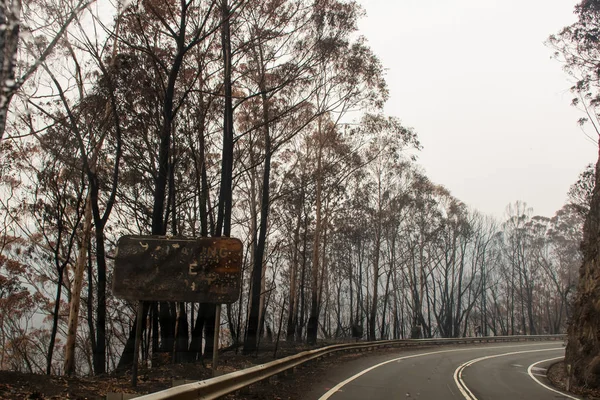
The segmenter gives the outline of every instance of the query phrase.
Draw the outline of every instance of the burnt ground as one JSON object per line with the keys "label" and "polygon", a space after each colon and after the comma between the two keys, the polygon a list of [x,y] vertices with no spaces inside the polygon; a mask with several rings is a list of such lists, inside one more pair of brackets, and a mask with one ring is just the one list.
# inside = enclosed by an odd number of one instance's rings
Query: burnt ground
{"label": "burnt ground", "polygon": [[108,392],[127,393],[137,393],[144,394],[158,391],[171,387],[172,379],[205,379],[210,377],[210,370],[199,364],[191,364],[187,365],[171,365],[149,370],[140,370],[137,391],[131,388],[131,375],[127,373],[118,375],[114,374],[94,377],[77,377],[69,378],[61,376],[53,376],[5,371],[0,371],[0,399],[4,400],[31,399],[61,399],[94,400],[105,399]]}
{"label": "burnt ground", "polygon": [[[138,373],[138,383],[135,389],[131,387],[131,375],[129,371],[123,373],[84,377],[71,377],[22,373],[10,371],[0,371],[0,400],[43,399],[104,400],[109,392],[147,394],[170,388],[175,380],[202,380],[212,377],[210,361],[188,364],[171,364],[149,369],[141,368]],[[318,377],[320,371],[324,371],[333,361],[324,360],[311,363],[310,368],[298,368],[293,376],[254,385],[248,393],[228,396],[229,399],[293,399],[307,381]],[[274,349],[272,345],[264,345],[257,355],[243,355],[232,350],[223,352],[219,357],[219,373],[227,373],[274,360],[273,353]],[[276,358],[279,358],[314,348],[299,344],[289,345],[282,342]],[[358,354],[350,354],[336,357],[336,362],[361,356]],[[333,343],[322,343],[323,347]]]}
{"label": "burnt ground", "polygon": [[[547,376],[551,383],[556,387],[561,390],[566,391],[566,386],[567,376],[565,364],[561,361],[554,364],[549,368],[547,372]],[[570,392],[583,397],[586,399],[600,400],[600,389],[595,389],[584,387],[571,387]]]}

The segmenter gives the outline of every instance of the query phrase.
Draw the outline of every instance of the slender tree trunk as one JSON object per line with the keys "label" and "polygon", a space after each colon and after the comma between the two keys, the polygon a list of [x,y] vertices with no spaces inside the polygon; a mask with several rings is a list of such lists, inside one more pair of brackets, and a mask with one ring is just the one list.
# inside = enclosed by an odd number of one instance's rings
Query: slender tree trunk
{"label": "slender tree trunk", "polygon": [[223,55],[224,77],[224,118],[221,175],[221,185],[219,199],[216,236],[229,236],[231,224],[232,196],[233,144],[233,117],[231,69],[232,69],[231,49],[230,30],[230,21],[231,15],[228,0],[221,0],[221,12],[222,18],[221,35]]}
{"label": "slender tree trunk", "polygon": [[262,115],[265,157],[263,167],[263,174],[259,232],[255,247],[251,283],[252,288],[251,297],[251,305],[248,322],[248,328],[243,350],[243,354],[249,354],[257,351],[258,337],[260,333],[260,323],[264,320],[261,316],[262,312],[263,301],[261,301],[261,293],[264,292],[264,278],[265,274],[264,255],[265,251],[270,207],[270,181],[272,149],[270,131],[270,117],[269,102],[266,91],[266,73],[263,68],[264,64],[262,49],[262,45],[259,38],[257,55],[258,61],[261,66],[259,87],[261,91]]}
{"label": "slender tree trunk", "polygon": [[209,310],[206,303],[199,304],[196,320],[192,333],[192,338],[189,346],[187,355],[186,360],[189,362],[194,362],[202,358],[202,333],[204,330],[207,318],[206,314],[211,311]]}
{"label": "slender tree trunk", "polygon": [[348,271],[348,279],[349,301],[349,315],[350,325],[352,329],[356,329],[354,325],[358,322],[354,318],[354,286],[353,282],[354,276],[353,277],[354,267],[352,264],[351,255],[351,251],[348,251],[348,259],[347,263]]}
{"label": "slender tree trunk", "polygon": [[176,335],[175,352],[175,358],[174,362],[179,363],[184,362],[186,358],[187,348],[189,337],[189,329],[187,317],[187,312],[185,303],[177,303],[178,310],[177,315],[178,320],[177,323]]}
{"label": "slender tree trunk", "polygon": [[97,328],[96,348],[94,360],[94,370],[97,375],[106,372],[106,269],[106,264],[104,240],[104,226],[96,226],[96,253],[98,281],[97,288]]}
{"label": "slender tree trunk", "polygon": [[390,270],[387,275],[386,286],[384,296],[384,300],[382,316],[382,321],[380,333],[380,338],[383,339],[389,334],[389,330],[387,329],[386,322],[386,316],[388,304],[389,293],[391,274],[391,267]]}
{"label": "slender tree trunk", "polygon": [[297,333],[296,337],[298,342],[302,342],[303,338],[303,331],[305,323],[306,289],[306,276],[307,256],[308,234],[308,215],[305,213],[303,230],[304,228],[303,239],[302,262],[301,272],[300,293],[300,305],[299,320],[297,326]]}
{"label": "slender tree trunk", "polygon": [[75,362],[74,357],[75,353],[76,337],[78,322],[80,302],[80,296],[87,259],[88,245],[91,237],[92,221],[91,197],[88,192],[85,207],[83,233],[75,270],[75,275],[73,285],[71,290],[70,309],[67,332],[67,338],[65,350],[64,371],[66,375],[72,375],[75,370]]}
{"label": "slender tree trunk", "polygon": [[[120,371],[124,370],[132,365],[134,360],[135,338],[136,325],[132,324],[129,334],[128,339],[123,350],[116,369]],[[144,317],[142,319],[142,330],[144,331],[146,328],[146,316],[150,309],[150,303],[144,301],[144,304],[142,312]]]}
{"label": "slender tree trunk", "polygon": [[381,180],[381,176],[379,176],[378,185],[378,194],[377,217],[375,235],[375,241],[373,251],[373,276],[372,299],[368,338],[372,341],[376,340],[376,332],[377,312],[379,300],[378,298],[380,259],[381,246],[382,224],[382,205]]}
{"label": "slender tree trunk", "polygon": [[[93,274],[93,270],[92,257],[91,252],[88,251],[87,258],[88,258],[87,265],[87,275],[88,279],[87,296],[87,320],[92,352],[94,352],[96,348],[96,344],[93,313],[93,297],[94,289]],[[88,243],[88,248],[91,248],[91,243]],[[92,367],[93,370],[93,364]]]}
{"label": "slender tree trunk", "polygon": [[[233,177],[233,149],[234,145],[233,136],[233,113],[231,72],[232,67],[230,31],[230,22],[231,14],[228,0],[221,0],[221,15],[222,19],[221,28],[221,40],[223,55],[224,76],[223,85],[224,93],[223,138],[221,169],[221,177],[218,208],[218,215],[214,234],[218,237],[222,236],[229,237],[231,229],[232,195]],[[206,357],[212,356],[213,351],[218,351],[218,349],[213,349],[216,309],[216,305],[206,305],[206,310],[208,314],[205,326],[206,339],[205,354]]]}
{"label": "slender tree trunk", "polygon": [[62,294],[62,289],[64,278],[64,266],[58,269],[58,278],[57,285],[54,308],[53,313],[53,320],[52,324],[50,342],[48,347],[46,371],[46,374],[49,375],[52,373],[52,363],[53,355],[57,333],[58,327],[58,322],[60,309],[60,305]]}
{"label": "slender tree trunk", "polygon": [[300,236],[300,229],[302,221],[302,211],[304,204],[304,189],[303,180],[302,178],[301,187],[300,200],[297,209],[296,225],[294,230],[292,254],[292,263],[290,267],[290,277],[289,308],[287,326],[287,332],[286,337],[288,341],[293,340],[296,328],[297,318],[297,300],[296,302],[297,294],[297,281],[299,258]]}
{"label": "slender tree trunk", "polygon": [[313,252],[312,256],[311,303],[310,314],[307,327],[307,343],[314,345],[317,341],[319,310],[319,277],[320,265],[319,267],[321,225],[322,189],[322,152],[323,144],[322,135],[321,118],[318,119],[318,153],[317,157],[316,186],[316,218],[314,236]]}

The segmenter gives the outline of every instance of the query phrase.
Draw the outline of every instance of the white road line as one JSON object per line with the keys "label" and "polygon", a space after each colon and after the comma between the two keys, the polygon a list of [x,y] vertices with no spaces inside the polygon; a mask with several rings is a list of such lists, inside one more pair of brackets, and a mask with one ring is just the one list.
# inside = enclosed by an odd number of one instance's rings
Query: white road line
{"label": "white road line", "polygon": [[534,371],[545,373],[547,370],[546,368],[538,367],[533,367],[532,369],[530,365],[531,370]]}
{"label": "white road line", "polygon": [[461,365],[455,370],[454,375],[454,379],[456,384],[463,396],[467,400],[477,400],[476,396],[471,392],[464,382],[462,378],[462,374],[464,370],[469,366],[480,361],[489,359],[511,355],[546,351],[559,350],[564,350],[561,346],[560,348],[540,349],[535,350],[519,351],[506,353],[487,356],[480,357],[466,362]]}
{"label": "white road line", "polygon": [[[463,349],[458,349],[446,350],[424,353],[401,357],[386,361],[366,369],[341,382],[332,388],[318,399],[321,400],[326,400],[341,389],[345,385],[370,371],[383,365],[407,359],[442,353],[465,351],[469,351],[485,349],[492,349],[505,348],[508,346],[495,346],[491,347],[478,347]],[[547,343],[536,343],[533,344],[510,346],[514,348],[519,347],[538,346],[547,345]]]}
{"label": "white road line", "polygon": [[468,361],[458,367],[455,371],[453,375],[454,380],[459,390],[465,399],[470,400],[477,400],[477,399],[464,383],[462,379],[462,372],[465,368],[473,363],[479,361],[485,357],[481,357],[476,359]]}
{"label": "white road line", "polygon": [[564,357],[560,356],[562,357],[558,357],[539,361],[530,365],[528,368],[528,373],[531,378],[537,383],[543,387],[551,391],[559,394],[565,397],[570,399],[579,400],[579,398],[562,392],[552,388],[546,385],[539,380],[534,376],[538,374],[535,374],[531,372],[536,369],[540,368],[535,366],[537,365],[548,361],[551,361],[564,358]]}

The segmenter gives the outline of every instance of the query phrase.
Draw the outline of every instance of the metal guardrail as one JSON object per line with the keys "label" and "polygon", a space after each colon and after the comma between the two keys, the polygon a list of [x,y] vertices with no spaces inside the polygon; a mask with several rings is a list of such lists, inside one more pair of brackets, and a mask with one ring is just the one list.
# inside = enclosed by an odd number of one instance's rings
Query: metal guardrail
{"label": "metal guardrail", "polygon": [[429,345],[463,344],[526,341],[559,340],[564,339],[565,335],[539,335],[537,336],[506,336],[459,338],[420,339],[404,340],[392,340],[369,342],[362,342],[338,344],[303,352],[270,362],[205,380],[186,384],[136,398],[136,400],[204,400],[216,399],[271,377],[291,370],[295,367],[307,362],[332,353],[342,351],[369,350],[376,348],[395,347],[407,347]]}

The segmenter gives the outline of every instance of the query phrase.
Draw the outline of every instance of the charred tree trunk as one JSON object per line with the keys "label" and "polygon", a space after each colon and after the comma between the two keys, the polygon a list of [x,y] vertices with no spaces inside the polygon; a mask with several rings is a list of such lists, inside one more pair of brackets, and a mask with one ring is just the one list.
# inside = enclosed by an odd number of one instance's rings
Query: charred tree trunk
{"label": "charred tree trunk", "polygon": [[369,324],[368,339],[372,341],[376,340],[376,333],[377,313],[379,300],[378,296],[379,288],[379,280],[381,241],[382,231],[382,198],[381,177],[379,177],[378,186],[378,194],[377,225],[375,233],[375,240],[373,252],[373,276],[372,299]]}
{"label": "charred tree trunk", "polygon": [[264,145],[265,159],[264,157],[262,190],[260,208],[260,223],[258,236],[255,244],[253,266],[251,281],[251,302],[246,339],[244,343],[243,354],[249,354],[255,352],[258,348],[258,339],[261,329],[261,323],[265,319],[260,317],[262,313],[261,306],[261,293],[263,289],[264,265],[264,257],[270,207],[270,180],[271,168],[272,146],[270,132],[270,122],[269,100],[267,97],[267,91],[265,79],[267,74],[264,68],[264,63],[262,45],[259,38],[255,51],[257,60],[261,67],[259,86],[261,93]]}
{"label": "charred tree trunk", "polygon": [[314,345],[317,341],[319,310],[319,265],[321,225],[322,189],[322,141],[321,122],[319,118],[318,139],[318,149],[316,179],[317,183],[316,190],[316,217],[312,261],[311,288],[311,301],[310,314],[307,327],[307,343]]}
{"label": "charred tree trunk", "polygon": [[231,68],[232,68],[230,33],[230,12],[228,0],[221,0],[222,24],[222,29],[221,34],[223,55],[224,75],[224,82],[223,86],[225,95],[224,114],[223,141],[221,171],[221,186],[219,196],[218,213],[216,231],[216,236],[230,236],[232,200],[232,181],[233,159],[233,116],[232,93]]}
{"label": "charred tree trunk", "polygon": [[[96,345],[96,340],[94,335],[93,300],[94,285],[93,282],[93,270],[92,257],[91,252],[88,251],[87,270],[88,285],[87,292],[87,321],[88,329],[90,333],[90,338],[92,351],[95,351]],[[91,248],[91,243],[88,243],[88,248]]]}
{"label": "charred tree trunk", "polygon": [[296,339],[298,342],[302,342],[303,332],[305,321],[306,292],[306,273],[307,261],[308,227],[308,216],[305,212],[304,223],[303,244],[302,259],[301,276],[299,302],[300,307],[298,321],[296,329]]}
{"label": "charred tree trunk", "polygon": [[199,304],[198,311],[194,327],[193,326],[192,337],[185,360],[187,362],[194,362],[202,358],[202,335],[204,328],[206,319],[205,314],[206,304]]}
{"label": "charred tree trunk", "polygon": [[97,310],[96,333],[96,347],[94,351],[94,371],[96,375],[106,373],[106,284],[106,264],[104,244],[104,234],[103,229],[96,228],[96,244],[98,277],[97,290]]}
{"label": "charred tree trunk", "polygon": [[52,363],[53,355],[57,333],[58,327],[58,323],[60,306],[62,294],[62,289],[64,278],[64,266],[60,266],[58,270],[58,276],[56,293],[53,313],[53,317],[50,342],[48,347],[48,351],[46,359],[47,363],[46,368],[46,374],[49,375],[52,373]]}
{"label": "charred tree trunk", "polygon": [[323,122],[321,116],[317,120],[317,158],[316,179],[315,202],[315,226],[312,252],[311,279],[311,295],[310,312],[307,327],[307,343],[314,345],[317,341],[321,300],[320,295],[322,288],[322,274],[324,274],[323,266],[320,263],[320,256],[322,243],[323,219],[322,215],[323,211],[323,166],[324,132]]}
{"label": "charred tree trunk", "polygon": [[[221,27],[221,39],[223,59],[224,74],[223,79],[224,101],[223,122],[223,140],[221,166],[221,177],[218,208],[218,213],[214,235],[218,237],[223,236],[229,237],[231,230],[232,196],[233,174],[233,148],[234,144],[233,135],[233,118],[232,85],[231,75],[232,67],[231,52],[230,25],[231,11],[227,0],[221,0],[221,14],[222,18]],[[218,349],[213,349],[213,344],[215,324],[216,305],[208,304],[204,307],[208,313],[205,328],[206,339],[205,356],[212,356],[213,351],[218,351]]]}
{"label": "charred tree trunk", "polygon": [[292,264],[290,268],[290,278],[289,309],[287,325],[287,332],[286,337],[288,341],[292,341],[294,338],[297,322],[297,310],[298,306],[297,295],[297,281],[299,258],[300,236],[300,230],[302,222],[302,212],[304,205],[304,179],[302,179],[300,186],[301,193],[297,211],[297,215],[292,246],[293,246],[292,253]]}
{"label": "charred tree trunk", "polygon": [[[129,333],[128,339],[123,350],[117,366],[117,370],[124,370],[130,367],[133,363],[134,354],[135,346],[135,335],[136,327],[133,323]],[[142,322],[142,330],[146,330],[146,317],[150,309],[150,305],[148,302],[144,302],[144,306],[142,311],[143,315]],[[133,319],[135,322],[136,318]]]}

